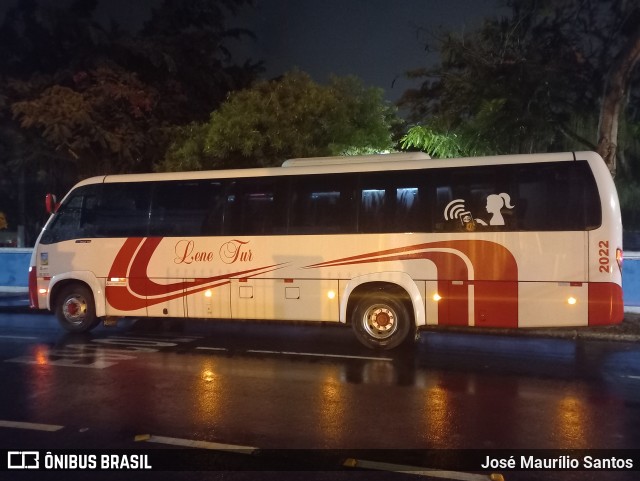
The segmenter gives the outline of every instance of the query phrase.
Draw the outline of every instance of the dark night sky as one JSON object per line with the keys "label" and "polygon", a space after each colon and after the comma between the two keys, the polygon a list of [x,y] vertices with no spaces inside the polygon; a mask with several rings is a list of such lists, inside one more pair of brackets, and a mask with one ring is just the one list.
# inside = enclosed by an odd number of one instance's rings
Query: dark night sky
{"label": "dark night sky", "polygon": [[316,81],[324,82],[330,74],[343,75],[353,74],[363,79],[366,85],[384,88],[388,99],[395,100],[412,84],[401,76],[408,70],[424,66],[437,59],[435,55],[424,51],[426,36],[418,34],[419,29],[435,30],[439,27],[459,31],[477,26],[483,17],[497,13],[497,0],[257,0],[257,7],[246,19],[246,24],[259,36],[251,55],[266,60],[267,76],[274,76],[296,67],[311,74]]}
{"label": "dark night sky", "polygon": [[[433,53],[429,54],[423,49],[427,36],[418,34],[418,29],[436,30],[440,27],[460,32],[478,25],[484,17],[498,13],[501,0],[255,0],[255,8],[245,10],[239,18],[230,19],[229,26],[245,26],[257,34],[257,42],[246,40],[232,49],[242,56],[265,61],[267,78],[277,76],[295,67],[307,72],[318,82],[324,82],[330,74],[341,75],[355,75],[363,79],[365,85],[384,88],[387,99],[394,101],[408,88],[414,85],[402,77],[407,70],[424,66],[438,59]],[[149,14],[151,6],[160,4],[161,0],[101,0],[96,13],[99,20],[107,21],[110,16],[123,26],[131,30],[137,29]],[[21,0],[0,0],[0,16],[8,7]],[[39,0],[44,4],[60,5],[70,0]]]}

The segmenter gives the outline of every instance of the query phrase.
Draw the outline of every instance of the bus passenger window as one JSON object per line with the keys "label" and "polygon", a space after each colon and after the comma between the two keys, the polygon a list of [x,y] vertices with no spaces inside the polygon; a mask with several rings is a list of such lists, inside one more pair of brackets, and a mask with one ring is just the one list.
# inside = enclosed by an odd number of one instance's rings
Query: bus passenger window
{"label": "bus passenger window", "polygon": [[483,167],[443,169],[437,173],[436,194],[437,192],[436,230],[444,232],[506,231],[515,230],[517,226],[513,218],[513,210],[517,207],[514,203],[514,192],[510,182],[510,166],[483,166]]}
{"label": "bus passenger window", "polygon": [[283,206],[286,180],[276,177],[270,178],[245,178],[235,181],[226,197],[225,216],[224,222],[225,226],[224,232],[229,235],[275,235],[279,233],[283,233],[286,222],[286,210]]}
{"label": "bus passenger window", "polygon": [[292,184],[290,202],[289,234],[311,234],[350,233],[354,231],[354,211],[352,198],[355,179],[352,175],[334,176],[312,175],[293,179]]}
{"label": "bus passenger window", "polygon": [[187,236],[214,235],[219,234],[221,230],[221,216],[215,216],[215,204],[221,195],[221,185],[220,181],[202,180],[194,180],[190,181],[178,181],[157,183],[154,192],[151,210],[149,235],[166,236]]}
{"label": "bus passenger window", "polygon": [[100,205],[96,213],[97,237],[142,237],[148,234],[151,195],[150,194],[151,182],[143,183],[115,183],[103,185]]}
{"label": "bus passenger window", "polygon": [[360,174],[359,204],[358,219],[358,232],[365,233],[425,232],[429,230],[429,214],[423,207],[422,197],[425,193],[423,171],[385,171],[383,172],[369,172]]}
{"label": "bus passenger window", "polygon": [[385,201],[386,193],[385,189],[363,189],[361,192],[359,217],[358,224],[358,231],[366,233],[385,232],[388,228],[387,216],[388,207]]}
{"label": "bus passenger window", "polygon": [[273,192],[267,191],[255,192],[245,193],[242,197],[243,208],[242,223],[242,232],[248,234],[257,235],[266,234],[270,234],[274,218],[274,196]]}
{"label": "bus passenger window", "polygon": [[426,207],[425,197],[427,189],[414,180],[412,183],[404,183],[402,187],[395,188],[395,204],[391,221],[393,228],[393,232],[427,232],[431,230],[431,220],[430,213]]}

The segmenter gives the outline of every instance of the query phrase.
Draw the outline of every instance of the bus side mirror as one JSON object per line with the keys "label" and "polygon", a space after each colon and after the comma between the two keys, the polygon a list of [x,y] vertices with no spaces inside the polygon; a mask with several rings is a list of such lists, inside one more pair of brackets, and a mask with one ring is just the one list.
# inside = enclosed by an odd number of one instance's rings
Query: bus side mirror
{"label": "bus side mirror", "polygon": [[57,203],[57,199],[55,195],[53,194],[47,194],[45,200],[45,204],[46,210],[48,214],[52,214],[56,212],[59,207],[60,204]]}

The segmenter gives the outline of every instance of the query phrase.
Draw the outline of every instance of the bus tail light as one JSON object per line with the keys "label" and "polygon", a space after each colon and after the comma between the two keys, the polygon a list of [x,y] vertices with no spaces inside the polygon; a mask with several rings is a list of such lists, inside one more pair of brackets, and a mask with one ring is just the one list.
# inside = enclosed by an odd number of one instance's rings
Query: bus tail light
{"label": "bus tail light", "polygon": [[622,248],[617,248],[616,251],[616,260],[621,273],[622,273],[623,257],[623,252]]}
{"label": "bus tail light", "polygon": [[29,294],[30,307],[34,309],[39,309],[38,294],[37,289],[37,285],[36,266],[30,266],[28,278]]}

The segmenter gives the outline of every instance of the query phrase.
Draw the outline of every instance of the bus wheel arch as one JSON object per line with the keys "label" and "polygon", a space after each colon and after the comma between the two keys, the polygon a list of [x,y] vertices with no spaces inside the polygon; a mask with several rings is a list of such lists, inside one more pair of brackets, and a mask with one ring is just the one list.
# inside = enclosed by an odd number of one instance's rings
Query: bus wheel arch
{"label": "bus wheel arch", "polygon": [[370,348],[385,350],[392,349],[412,339],[416,324],[413,306],[410,295],[403,287],[387,282],[369,282],[357,286],[350,294],[347,306],[347,317],[357,338],[361,343]]}
{"label": "bus wheel arch", "polygon": [[96,327],[100,320],[96,313],[96,304],[93,292],[89,285],[83,282],[74,280],[71,280],[62,282],[57,286],[52,294],[52,306],[59,323],[68,331],[73,332],[86,332]]}

